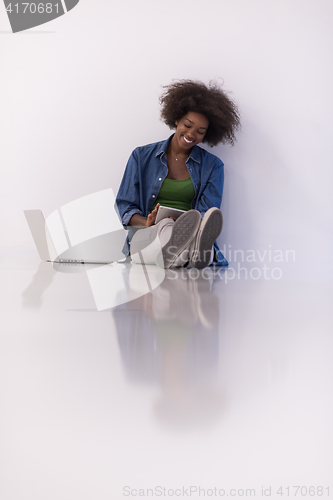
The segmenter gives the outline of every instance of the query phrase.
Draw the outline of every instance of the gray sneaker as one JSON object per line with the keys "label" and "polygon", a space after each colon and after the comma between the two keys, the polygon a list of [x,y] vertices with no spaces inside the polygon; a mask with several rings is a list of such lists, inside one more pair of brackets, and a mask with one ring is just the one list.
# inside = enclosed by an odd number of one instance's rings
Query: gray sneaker
{"label": "gray sneaker", "polygon": [[192,266],[198,269],[202,269],[208,265],[210,261],[212,248],[215,241],[222,231],[223,219],[221,211],[213,206],[206,212],[203,218],[198,232],[194,241],[191,246],[190,253],[190,261]]}
{"label": "gray sneaker", "polygon": [[201,215],[199,211],[195,210],[189,210],[180,216],[174,223],[171,236],[169,240],[162,248],[162,250],[156,261],[156,264],[161,267],[170,268],[172,265],[185,249],[190,246],[191,243],[195,237],[201,222]]}

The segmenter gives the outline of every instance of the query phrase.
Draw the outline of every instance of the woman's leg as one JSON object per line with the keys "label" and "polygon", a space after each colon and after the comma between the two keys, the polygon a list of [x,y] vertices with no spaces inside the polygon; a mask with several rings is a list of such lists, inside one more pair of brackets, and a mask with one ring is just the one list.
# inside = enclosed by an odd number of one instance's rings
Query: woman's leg
{"label": "woman's leg", "polygon": [[162,248],[170,239],[174,223],[173,219],[165,218],[155,225],[145,228],[139,229],[134,235],[130,243],[130,249],[132,261],[139,264],[156,264],[156,259],[161,252]]}
{"label": "woman's leg", "polygon": [[[140,264],[149,264],[153,265],[157,263],[162,267],[182,267],[190,261],[190,267],[195,267],[201,269],[211,264],[213,260],[214,254],[213,244],[215,240],[220,233],[222,228],[222,214],[217,208],[208,210],[197,229],[194,228],[195,220],[191,220],[195,214],[191,214],[188,212],[182,216],[184,223],[183,228],[179,218],[175,227],[178,231],[173,231],[175,222],[171,219],[164,219],[157,224],[147,228],[139,229],[134,235],[130,243],[131,255],[133,262]],[[185,240],[190,237],[190,241],[187,245]],[[193,231],[196,236],[193,240]],[[175,258],[174,257],[176,253],[180,254]],[[182,246],[183,250],[179,253]]]}
{"label": "woman's leg", "polygon": [[[162,247],[162,252],[158,257],[156,262],[158,266],[166,268],[166,269],[177,266],[178,262],[177,261],[181,258],[183,253],[189,246],[194,239],[200,227],[201,221],[201,214],[196,210],[189,210],[183,214],[175,221],[169,241],[164,245]],[[187,262],[182,258],[181,266]]]}
{"label": "woman's leg", "polygon": [[203,218],[199,229],[190,249],[190,262],[193,267],[198,269],[202,269],[210,264],[212,261],[214,253],[212,249],[214,242],[221,233],[223,224],[223,219],[221,211],[213,206],[206,212]]}
{"label": "woman's leg", "polygon": [[131,241],[130,248],[132,260],[136,263],[147,264],[156,264],[160,267],[168,268],[184,266],[188,261],[189,247],[195,236],[200,226],[201,218],[199,211],[191,210],[186,212],[175,221],[169,218],[161,221],[156,225],[141,229],[136,232]]}

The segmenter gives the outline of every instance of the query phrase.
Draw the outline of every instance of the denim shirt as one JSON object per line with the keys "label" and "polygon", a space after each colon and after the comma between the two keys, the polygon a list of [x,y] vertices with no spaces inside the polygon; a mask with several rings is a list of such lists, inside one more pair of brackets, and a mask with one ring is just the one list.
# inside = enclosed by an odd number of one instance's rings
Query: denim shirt
{"label": "denim shirt", "polygon": [[[139,214],[143,217],[147,217],[159,193],[162,184],[168,173],[167,158],[167,147],[173,135],[166,140],[136,148],[132,153],[128,161],[125,171],[116,199],[116,206],[121,222],[130,231],[123,251],[125,255],[129,256],[129,243],[136,229],[127,225],[134,214]],[[220,208],[224,181],[224,163],[217,157],[196,145],[192,149],[186,163],[195,191],[195,195],[192,201],[191,208],[199,211],[203,216],[208,209],[212,207]],[[228,263],[215,242],[214,244],[216,265],[227,267]]]}

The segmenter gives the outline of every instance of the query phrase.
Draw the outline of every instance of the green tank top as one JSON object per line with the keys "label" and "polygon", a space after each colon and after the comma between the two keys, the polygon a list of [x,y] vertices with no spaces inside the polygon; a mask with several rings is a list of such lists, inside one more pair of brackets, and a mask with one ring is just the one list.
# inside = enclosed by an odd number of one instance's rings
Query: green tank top
{"label": "green tank top", "polygon": [[191,203],[195,195],[195,190],[190,176],[188,179],[182,180],[177,180],[165,178],[163,182],[157,198],[152,208],[152,211],[158,202],[161,205],[187,211],[191,209]]}

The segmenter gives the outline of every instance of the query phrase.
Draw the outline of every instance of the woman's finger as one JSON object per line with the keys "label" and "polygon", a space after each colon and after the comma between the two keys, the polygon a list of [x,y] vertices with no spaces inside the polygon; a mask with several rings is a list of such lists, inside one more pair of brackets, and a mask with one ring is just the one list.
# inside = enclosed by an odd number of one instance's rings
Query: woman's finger
{"label": "woman's finger", "polygon": [[149,226],[153,225],[156,217],[155,217],[151,214],[149,214],[147,218],[147,226]]}

